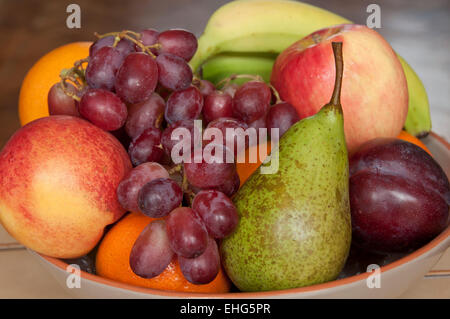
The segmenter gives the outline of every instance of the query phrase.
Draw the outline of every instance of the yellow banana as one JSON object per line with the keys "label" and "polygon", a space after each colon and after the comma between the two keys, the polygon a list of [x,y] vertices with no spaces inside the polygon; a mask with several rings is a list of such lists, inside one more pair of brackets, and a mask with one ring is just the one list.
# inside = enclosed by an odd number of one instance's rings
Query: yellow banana
{"label": "yellow banana", "polygon": [[405,130],[411,134],[420,137],[426,136],[431,130],[431,118],[428,99],[426,91],[419,77],[403,58],[398,56],[404,70],[407,80],[409,99],[408,114],[404,126]]}
{"label": "yellow banana", "polygon": [[281,0],[241,0],[228,3],[220,8],[211,16],[202,36],[200,37],[197,51],[190,63],[194,71],[210,57],[223,52],[260,52],[279,53],[294,42],[319,29],[337,24],[350,23],[350,21],[328,11],[300,2]]}
{"label": "yellow banana", "polygon": [[[244,73],[250,69],[250,74],[257,74],[256,72],[267,72],[269,63],[261,60],[261,53],[278,54],[294,42],[317,30],[339,24],[352,22],[326,10],[304,3],[286,0],[238,0],[226,4],[220,8],[211,16],[203,34],[199,39],[198,49],[190,64],[194,71],[198,71],[203,64],[205,67],[203,72],[217,83],[221,74],[238,73]],[[420,136],[426,135],[431,129],[431,120],[429,114],[429,105],[425,89],[418,76],[404,60],[400,57],[407,80],[409,93],[409,111],[405,126],[406,130],[412,134]],[[226,73],[228,67],[230,71]]]}

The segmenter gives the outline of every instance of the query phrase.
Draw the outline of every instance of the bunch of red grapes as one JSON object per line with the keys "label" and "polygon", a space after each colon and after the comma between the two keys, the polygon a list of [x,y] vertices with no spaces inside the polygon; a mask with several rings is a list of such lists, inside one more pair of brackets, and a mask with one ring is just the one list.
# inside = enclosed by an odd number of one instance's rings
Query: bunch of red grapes
{"label": "bunch of red grapes", "polygon": [[[217,128],[223,132],[223,141],[216,146],[236,157],[238,149],[228,150],[226,128],[250,128],[279,128],[281,135],[299,119],[296,111],[290,104],[281,102],[273,88],[256,78],[240,86],[227,80],[219,91],[211,82],[194,77],[188,62],[197,50],[197,39],[193,34],[184,30],[168,30],[160,33],[152,28],[141,32],[123,31],[104,35],[91,45],[88,58],[75,64],[74,68],[62,75],[63,81],[51,87],[48,98],[50,115],[62,114],[80,116],[97,126],[116,135],[127,148],[134,167],[119,185],[117,191],[118,199],[123,208],[129,211],[140,212],[152,218],[159,218],[149,224],[136,241],[130,256],[130,266],[138,276],[152,278],[163,272],[176,254],[184,277],[193,284],[206,284],[215,278],[220,268],[220,257],[216,241],[230,235],[238,224],[238,214],[230,198],[239,188],[240,182],[234,162],[227,162],[224,158],[211,162],[202,158],[200,162],[193,160],[194,138],[191,144],[191,160],[175,164],[171,157],[172,148],[178,141],[172,139],[172,132],[178,128],[186,128],[193,138],[196,128],[193,120],[202,119],[207,128]],[[209,144],[202,142],[200,148]]]}

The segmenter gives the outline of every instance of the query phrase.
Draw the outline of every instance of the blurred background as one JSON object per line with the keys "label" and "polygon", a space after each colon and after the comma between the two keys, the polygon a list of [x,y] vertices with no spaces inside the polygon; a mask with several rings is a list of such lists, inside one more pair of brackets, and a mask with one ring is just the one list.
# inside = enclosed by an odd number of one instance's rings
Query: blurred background
{"label": "blurred background", "polygon": [[[17,104],[20,85],[28,69],[42,56],[49,51],[64,44],[75,41],[93,40],[95,31],[102,33],[127,29],[138,31],[145,28],[155,28],[161,30],[172,28],[184,28],[200,35],[210,15],[220,6],[229,1],[223,0],[126,0],[98,0],[94,1],[82,0],[69,1],[53,0],[0,0],[0,133],[0,148],[4,145],[13,132],[20,126],[17,114]],[[430,100],[433,125],[433,130],[450,141],[450,97],[449,93],[450,49],[450,0],[444,0],[379,0],[375,2],[381,7],[381,22],[382,28],[378,30],[390,43],[395,50],[408,61],[424,82]],[[365,9],[374,0],[304,0],[307,2],[334,12],[360,24],[365,24],[368,14]],[[66,7],[71,3],[77,3],[81,8],[81,29],[67,29],[66,24]]]}

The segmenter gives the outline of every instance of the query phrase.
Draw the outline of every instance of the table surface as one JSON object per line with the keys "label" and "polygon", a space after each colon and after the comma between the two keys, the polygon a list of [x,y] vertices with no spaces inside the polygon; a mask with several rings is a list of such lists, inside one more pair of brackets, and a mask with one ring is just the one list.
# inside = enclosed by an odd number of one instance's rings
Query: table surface
{"label": "table surface", "polygon": [[[101,33],[125,29],[138,30],[151,27],[161,30],[172,28],[184,28],[200,35],[211,13],[227,0],[168,0],[164,1],[138,0],[119,1],[115,0],[76,0],[81,8],[81,29],[68,29],[65,24],[67,15],[66,8],[69,2],[53,0],[49,1],[29,0],[18,1],[10,0],[0,0],[0,42],[2,46],[0,53],[0,148],[4,145],[11,135],[20,126],[17,114],[17,100],[21,82],[27,71],[39,57],[56,47],[74,41],[91,40],[95,31]],[[411,64],[423,81],[429,96],[434,131],[450,141],[450,97],[449,93],[450,47],[450,1],[446,0],[398,0],[394,1],[379,0],[382,28],[378,30],[391,44],[393,48]],[[0,298],[66,298],[70,297],[28,252],[23,249],[13,251],[0,251]],[[374,1],[364,0],[331,1],[327,0],[305,1],[332,11],[360,24],[364,24],[368,15],[365,8]],[[450,298],[450,278],[428,279],[423,278],[412,287],[401,297],[408,298]],[[450,269],[450,250],[448,250],[435,269]],[[13,241],[0,226],[0,243]]]}

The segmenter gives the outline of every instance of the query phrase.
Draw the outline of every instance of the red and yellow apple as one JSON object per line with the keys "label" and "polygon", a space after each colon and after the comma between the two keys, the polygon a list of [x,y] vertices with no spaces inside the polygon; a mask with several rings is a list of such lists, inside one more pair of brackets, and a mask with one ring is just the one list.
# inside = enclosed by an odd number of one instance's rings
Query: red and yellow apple
{"label": "red and yellow apple", "polygon": [[406,79],[401,64],[392,48],[380,34],[373,30],[361,25],[346,24],[320,30],[315,32],[293,44],[278,56],[274,65],[271,77],[271,82],[278,91],[282,99],[292,104],[297,110],[301,118],[308,117],[317,113],[331,99],[335,78],[335,68],[331,42],[343,42],[343,52],[344,68],[341,100],[344,116],[344,128],[348,150],[350,154],[366,141],[379,137],[396,137],[400,132],[405,122],[408,110],[408,92]]}
{"label": "red and yellow apple", "polygon": [[126,152],[122,145],[110,134],[79,118],[68,116],[49,116],[29,123],[14,134],[4,147],[0,154],[0,222],[13,237],[24,245],[40,253],[54,257],[65,258],[74,258],[84,255],[92,249],[102,237],[105,226],[118,220],[125,212],[117,200],[116,189],[122,178],[132,167]]}

